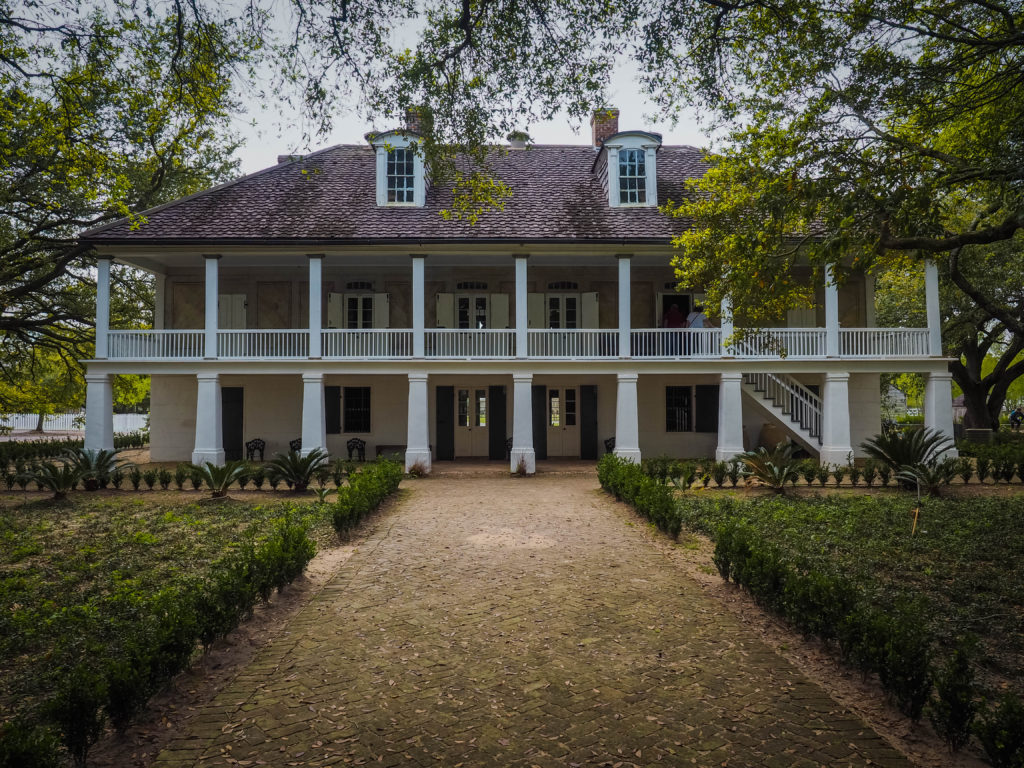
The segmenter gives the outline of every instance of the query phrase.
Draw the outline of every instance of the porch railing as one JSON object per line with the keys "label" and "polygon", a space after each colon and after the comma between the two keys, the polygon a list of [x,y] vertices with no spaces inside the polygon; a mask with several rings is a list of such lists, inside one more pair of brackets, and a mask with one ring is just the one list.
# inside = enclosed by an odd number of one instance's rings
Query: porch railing
{"label": "porch railing", "polygon": [[878,358],[883,357],[912,357],[929,356],[928,348],[929,334],[928,329],[904,328],[871,328],[867,329],[839,329],[840,355],[846,357]]}
{"label": "porch railing", "polygon": [[264,330],[220,330],[217,334],[218,358],[239,358],[266,359],[308,357],[309,339],[308,331],[296,330]]}
{"label": "porch railing", "polygon": [[582,329],[548,329],[544,330],[528,330],[528,357],[582,359],[598,359],[618,356],[618,330]]}
{"label": "porch railing", "polygon": [[412,331],[407,329],[330,329],[322,331],[322,355],[326,358],[402,359],[412,356]]}
{"label": "porch railing", "polygon": [[515,356],[515,331],[507,329],[427,329],[425,333],[425,353],[426,357],[445,358],[502,358]]}
{"label": "porch railing", "polygon": [[633,357],[649,358],[700,357],[720,357],[722,336],[720,328],[699,328],[677,329],[666,329],[649,329],[635,330],[631,332],[631,353]]}
{"label": "porch railing", "polygon": [[113,330],[108,332],[108,359],[195,359],[204,357],[204,332],[200,330]]}
{"label": "porch railing", "polygon": [[769,358],[786,357],[795,358],[822,357],[826,355],[826,330],[822,328],[777,328],[766,329],[741,339],[731,347],[733,356],[744,358]]}

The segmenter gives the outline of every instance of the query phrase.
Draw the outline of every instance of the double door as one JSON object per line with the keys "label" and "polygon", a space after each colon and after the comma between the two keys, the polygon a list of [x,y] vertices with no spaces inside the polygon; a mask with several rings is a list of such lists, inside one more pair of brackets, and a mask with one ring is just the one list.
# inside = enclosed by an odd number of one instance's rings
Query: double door
{"label": "double door", "polygon": [[489,433],[488,429],[489,403],[489,394],[486,386],[455,386],[456,405],[455,442],[455,454],[456,458],[469,457],[487,457],[489,450]]}
{"label": "double door", "polygon": [[435,403],[436,459],[443,460],[478,457],[499,460],[506,458],[507,421],[507,399],[505,386],[467,383],[453,386],[438,385],[436,389]]}
{"label": "double door", "polygon": [[549,457],[576,457],[580,456],[579,409],[578,391],[576,387],[552,387],[546,389],[546,417],[547,449]]}

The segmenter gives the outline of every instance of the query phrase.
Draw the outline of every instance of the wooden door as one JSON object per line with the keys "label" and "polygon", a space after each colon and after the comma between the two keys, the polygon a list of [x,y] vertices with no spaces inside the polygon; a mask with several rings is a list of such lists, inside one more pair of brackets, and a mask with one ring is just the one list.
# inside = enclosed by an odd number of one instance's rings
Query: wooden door
{"label": "wooden door", "polygon": [[576,387],[548,387],[546,395],[546,406],[547,452],[550,457],[576,457],[580,456],[579,411],[578,391]]}
{"label": "wooden door", "polygon": [[455,434],[454,401],[454,386],[437,386],[435,390],[435,424],[436,456],[438,460],[453,460],[455,456],[454,438]]}
{"label": "wooden door", "polygon": [[244,389],[240,387],[221,387],[222,405],[222,431],[225,460],[239,460],[243,458],[243,426],[244,404]]}

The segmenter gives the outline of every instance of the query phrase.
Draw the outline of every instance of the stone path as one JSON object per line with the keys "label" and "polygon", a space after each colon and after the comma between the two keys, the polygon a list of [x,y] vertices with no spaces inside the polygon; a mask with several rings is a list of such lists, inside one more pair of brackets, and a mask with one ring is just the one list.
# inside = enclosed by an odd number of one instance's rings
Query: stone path
{"label": "stone path", "polygon": [[298,614],[284,634],[271,643],[157,759],[158,766],[295,765],[471,766],[678,765],[786,768],[801,766],[908,766],[907,760],[766,646],[667,560],[598,488],[592,475],[532,478],[434,478],[406,483],[414,491],[404,503],[376,520],[375,530],[326,588]]}

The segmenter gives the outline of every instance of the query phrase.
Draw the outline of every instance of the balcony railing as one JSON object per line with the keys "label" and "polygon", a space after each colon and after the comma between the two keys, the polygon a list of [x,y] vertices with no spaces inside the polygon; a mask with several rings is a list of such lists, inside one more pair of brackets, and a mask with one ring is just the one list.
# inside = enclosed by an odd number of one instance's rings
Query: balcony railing
{"label": "balcony railing", "polygon": [[[724,351],[721,329],[638,329],[629,331],[629,350],[621,354],[618,329],[560,329],[528,330],[527,337],[527,357],[534,359],[595,360],[620,358],[684,360],[717,358],[723,356],[742,359],[821,358],[826,357],[826,332],[823,328],[767,329],[744,336]],[[194,360],[206,357],[204,330],[115,330],[108,333],[108,360]],[[413,331],[409,329],[324,329],[322,333],[320,354],[323,358],[397,360],[413,358]],[[424,331],[424,356],[429,359],[511,359],[517,356],[514,329],[431,329]],[[221,330],[217,332],[217,357],[223,359],[306,359],[310,356],[308,331],[304,329],[252,330]],[[928,330],[908,328],[869,328],[839,330],[839,357],[860,359],[919,358],[928,356]]]}

